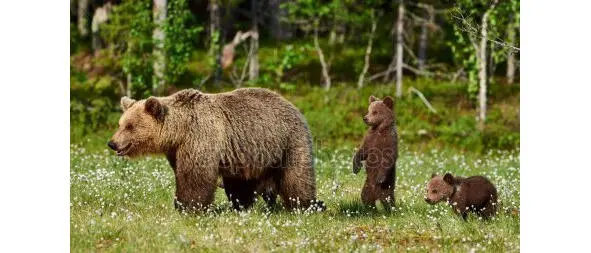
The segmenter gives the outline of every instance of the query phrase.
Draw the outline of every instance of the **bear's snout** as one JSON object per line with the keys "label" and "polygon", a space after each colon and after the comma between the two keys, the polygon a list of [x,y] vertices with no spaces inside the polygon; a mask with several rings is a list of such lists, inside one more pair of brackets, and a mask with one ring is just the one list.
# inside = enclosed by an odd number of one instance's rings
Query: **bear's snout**
{"label": "bear's snout", "polygon": [[116,143],[111,140],[112,141],[109,141],[107,145],[108,145],[108,148],[109,146],[112,150],[117,151],[117,147]]}
{"label": "bear's snout", "polygon": [[364,116],[363,119],[364,123],[368,124],[368,121],[367,116]]}
{"label": "bear's snout", "polygon": [[424,199],[427,203],[432,204],[434,203],[428,198],[426,196]]}

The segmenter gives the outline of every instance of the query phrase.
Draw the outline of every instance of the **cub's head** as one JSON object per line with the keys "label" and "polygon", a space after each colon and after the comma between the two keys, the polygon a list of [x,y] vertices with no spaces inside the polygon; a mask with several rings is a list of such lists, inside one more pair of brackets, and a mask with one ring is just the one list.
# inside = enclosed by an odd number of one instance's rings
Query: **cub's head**
{"label": "cub's head", "polygon": [[425,198],[425,201],[430,204],[435,204],[441,201],[447,200],[447,198],[450,198],[453,193],[454,187],[454,182],[453,177],[449,172],[443,176],[439,176],[433,173],[431,179],[427,185],[427,194]]}
{"label": "cub's head", "polygon": [[391,124],[393,120],[394,115],[393,114],[393,110],[394,102],[392,98],[388,96],[381,100],[373,96],[370,96],[369,101],[368,113],[363,117],[364,122],[368,125],[374,127],[378,126],[384,123]]}
{"label": "cub's head", "polygon": [[160,130],[167,112],[167,107],[160,102],[158,98],[152,97],[145,100],[137,101],[124,96],[121,100],[121,106],[123,113],[119,121],[119,128],[108,143],[110,148],[117,152],[117,155],[133,157],[145,154],[159,152],[159,141]]}

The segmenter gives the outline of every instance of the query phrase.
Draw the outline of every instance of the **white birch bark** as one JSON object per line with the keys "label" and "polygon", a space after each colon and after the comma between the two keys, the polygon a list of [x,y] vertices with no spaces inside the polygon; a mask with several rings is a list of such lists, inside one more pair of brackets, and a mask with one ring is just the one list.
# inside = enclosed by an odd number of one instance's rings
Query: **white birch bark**
{"label": "white birch bark", "polygon": [[329,75],[328,68],[323,52],[319,44],[318,39],[318,26],[319,20],[315,20],[314,23],[314,45],[316,50],[319,57],[319,60],[321,64],[323,78],[324,80],[324,86],[325,90],[329,90],[331,86],[331,80]]}
{"label": "white birch bark", "polygon": [[153,52],[154,56],[153,71],[154,69],[153,86],[153,95],[160,95],[164,87],[165,82],[164,78],[165,62],[165,53],[163,49],[164,45],[165,35],[163,28],[166,19],[167,9],[167,0],[153,0],[153,11],[155,27],[153,33],[154,44],[154,48]]}
{"label": "white birch bark", "polygon": [[396,97],[402,97],[402,78],[403,56],[403,46],[404,40],[403,36],[404,14],[405,9],[403,0],[400,0],[400,3],[398,7],[397,32],[396,56]]}
{"label": "white birch bark", "polygon": [[370,62],[370,58],[372,50],[373,40],[375,32],[377,27],[377,22],[372,12],[372,18],[371,22],[372,22],[370,34],[368,44],[366,49],[364,66],[358,80],[358,88],[362,88],[364,84],[365,78],[365,76],[369,68]]}

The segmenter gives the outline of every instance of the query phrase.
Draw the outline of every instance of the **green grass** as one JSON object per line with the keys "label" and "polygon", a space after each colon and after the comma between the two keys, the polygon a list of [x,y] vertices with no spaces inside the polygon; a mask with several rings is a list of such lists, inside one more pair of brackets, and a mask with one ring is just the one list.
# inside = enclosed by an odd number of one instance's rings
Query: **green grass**
{"label": "green grass", "polygon": [[[173,172],[163,157],[149,157],[131,161],[114,155],[106,149],[101,137],[88,137],[86,144],[71,144],[70,193],[70,246],[72,252],[105,251],[159,252],[198,251],[214,252],[315,251],[327,252],[332,251],[446,251],[465,252],[469,250],[499,252],[520,250],[519,151],[489,151],[485,153],[461,153],[447,149],[418,152],[408,150],[403,141],[398,164],[396,192],[397,209],[389,215],[382,210],[371,210],[359,204],[359,197],[365,174],[354,175],[351,171],[351,148],[337,149],[323,149],[316,152],[316,163],[318,198],[326,202],[327,210],[323,212],[288,212],[284,210],[267,210],[261,199],[251,210],[242,212],[233,212],[222,190],[218,189],[212,211],[197,215],[180,214],[173,208],[174,181]],[[489,221],[483,221],[471,216],[466,223],[453,214],[448,206],[442,204],[431,206],[423,201],[424,187],[432,172],[443,173],[447,171],[460,175],[485,175],[498,187],[501,208],[497,217]]]}

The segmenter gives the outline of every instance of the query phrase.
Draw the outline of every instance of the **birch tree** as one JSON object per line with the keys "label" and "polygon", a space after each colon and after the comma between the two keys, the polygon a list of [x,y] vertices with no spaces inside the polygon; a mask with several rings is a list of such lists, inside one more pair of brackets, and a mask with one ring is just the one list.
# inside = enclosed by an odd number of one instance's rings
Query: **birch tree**
{"label": "birch tree", "polygon": [[167,9],[167,0],[153,0],[153,18],[155,25],[153,33],[154,45],[154,58],[153,69],[154,73],[153,82],[153,95],[160,95],[162,92],[165,84],[164,73],[166,67],[165,60],[165,54],[163,49],[164,45],[165,35],[163,28],[164,24],[165,25]]}
{"label": "birch tree", "polygon": [[377,20],[376,16],[375,11],[374,9],[370,10],[371,28],[369,35],[368,43],[365,54],[364,66],[359,77],[357,86],[359,87],[357,88],[362,88],[364,84],[365,78],[365,76],[369,68],[370,62],[370,58],[372,50],[374,36],[377,26]]}
{"label": "birch tree", "polygon": [[313,34],[314,46],[316,51],[318,55],[321,66],[322,69],[321,69],[324,82],[323,85],[325,89],[325,90],[329,90],[331,86],[331,79],[328,71],[328,65],[326,62],[323,51],[319,44],[318,37],[318,35],[319,19],[315,19],[314,22],[314,36]]}
{"label": "birch tree", "polygon": [[421,32],[419,40],[418,59],[418,68],[421,72],[425,71],[426,65],[426,61],[427,55],[426,55],[428,44],[428,39],[429,27],[434,25],[434,20],[435,15],[433,5],[423,4],[417,5],[422,8],[424,13],[424,17],[421,23]]}
{"label": "birch tree", "polygon": [[84,37],[88,36],[89,16],[89,0],[78,0],[77,5],[77,27],[79,32],[82,37]]}
{"label": "birch tree", "polygon": [[218,0],[209,0],[209,6],[208,8],[210,16],[209,21],[209,54],[210,64],[213,68],[214,74],[214,80],[217,85],[221,79],[222,70],[221,65],[220,38],[221,38],[220,25],[221,19],[219,11],[219,5]]}
{"label": "birch tree", "polygon": [[396,97],[399,98],[402,96],[402,84],[403,86],[402,79],[403,75],[402,71],[403,65],[403,47],[404,39],[403,35],[404,19],[404,15],[405,9],[403,0],[400,1],[398,8],[397,26],[396,31],[396,72]]}
{"label": "birch tree", "polygon": [[257,35],[255,36],[251,36],[249,58],[246,60],[249,60],[249,80],[252,81],[257,79],[259,74],[259,69],[258,50],[259,46],[258,33],[259,11],[259,6],[257,0],[251,0],[251,4],[252,26],[252,33]]}
{"label": "birch tree", "polygon": [[[503,49],[516,47],[508,45],[504,42],[500,41],[498,37],[503,30],[503,18],[507,13],[495,11],[499,4],[499,0],[495,0],[490,3],[483,1],[485,8],[480,8],[472,1],[461,1],[461,3],[452,14],[452,18],[457,22],[454,25],[454,33],[456,37],[456,42],[450,43],[455,58],[460,60],[467,71],[469,79],[468,88],[469,93],[475,92],[478,100],[478,128],[481,132],[485,127],[487,111],[487,94],[489,79],[488,70],[495,62],[499,62],[505,54]],[[493,50],[492,46],[497,46],[501,49]]]}
{"label": "birch tree", "polygon": [[483,131],[485,123],[487,108],[487,84],[488,80],[487,69],[487,50],[489,17],[491,12],[495,7],[498,1],[499,0],[495,0],[491,6],[485,12],[482,17],[481,24],[481,29],[480,40],[479,45],[474,45],[477,50],[477,58],[479,69],[479,93],[478,97],[479,105],[479,129]]}

